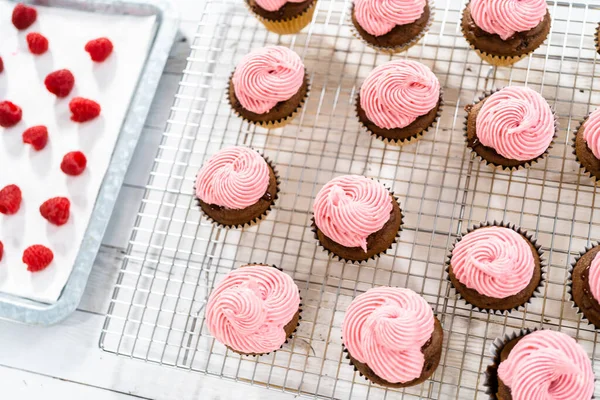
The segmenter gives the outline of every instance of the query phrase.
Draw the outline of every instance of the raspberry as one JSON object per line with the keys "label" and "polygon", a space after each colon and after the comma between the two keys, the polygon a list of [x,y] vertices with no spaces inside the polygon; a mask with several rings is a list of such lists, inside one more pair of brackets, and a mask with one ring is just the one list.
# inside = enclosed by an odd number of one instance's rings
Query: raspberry
{"label": "raspberry", "polygon": [[63,159],[61,163],[61,169],[64,173],[68,175],[75,176],[79,175],[86,169],[87,160],[85,156],[82,152],[78,151],[74,151],[66,154]]}
{"label": "raspberry", "polygon": [[58,97],[65,97],[69,95],[75,83],[75,79],[72,73],[67,69],[63,69],[50,73],[45,79],[45,85],[48,91]]}
{"label": "raspberry", "polygon": [[49,46],[48,39],[39,33],[28,33],[26,38],[30,52],[36,55],[40,55],[46,52]]}
{"label": "raspberry", "polygon": [[41,216],[51,223],[59,226],[63,225],[68,221],[70,214],[70,201],[65,197],[56,197],[45,201],[39,208]]}
{"label": "raspberry", "polygon": [[22,137],[23,143],[31,144],[36,151],[40,151],[45,147],[48,141],[48,129],[44,126],[40,125],[29,128],[23,132]]}
{"label": "raspberry", "polygon": [[97,117],[101,113],[101,108],[99,104],[91,100],[79,97],[74,97],[71,101],[69,105],[72,115],[70,120],[77,122],[86,122],[91,120]]}
{"label": "raspberry", "polygon": [[7,128],[15,125],[22,120],[22,110],[20,107],[9,101],[2,101],[0,104],[0,126]]}
{"label": "raspberry", "polygon": [[0,261],[2,260],[3,256],[3,244],[0,240]]}
{"label": "raspberry", "polygon": [[27,270],[31,272],[36,272],[44,270],[53,260],[54,256],[52,251],[48,248],[42,245],[37,244],[29,247],[24,251],[23,255],[22,260],[27,266]]}
{"label": "raspberry", "polygon": [[88,42],[85,47],[85,51],[89,53],[92,60],[96,62],[102,62],[106,60],[113,51],[113,43],[107,38],[103,37],[101,38],[95,39]]}
{"label": "raspberry", "polygon": [[30,7],[20,3],[15,6],[13,11],[12,18],[12,22],[15,27],[19,30],[24,30],[28,28],[36,21],[37,17],[37,12],[35,8]]}
{"label": "raspberry", "polygon": [[2,58],[0,56],[0,72],[1,74],[4,70],[4,66]]}
{"label": "raspberry", "polygon": [[20,188],[16,185],[12,184],[7,186],[0,190],[0,213],[8,215],[15,214],[19,210],[22,199],[22,194]]}

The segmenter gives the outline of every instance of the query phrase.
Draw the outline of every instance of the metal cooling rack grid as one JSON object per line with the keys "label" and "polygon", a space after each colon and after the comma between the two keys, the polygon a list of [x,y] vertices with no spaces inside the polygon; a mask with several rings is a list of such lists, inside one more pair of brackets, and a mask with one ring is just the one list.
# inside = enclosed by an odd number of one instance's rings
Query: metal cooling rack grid
{"label": "metal cooling rack grid", "polygon": [[[596,332],[580,321],[565,298],[566,266],[591,238],[599,238],[600,216],[595,212],[596,188],[590,179],[580,175],[569,142],[579,121],[600,101],[600,86],[592,35],[600,15],[600,6],[550,1],[549,6],[555,22],[546,45],[515,67],[492,70],[468,49],[458,26],[462,1],[437,1],[436,20],[428,36],[403,56],[418,60],[432,67],[444,87],[445,109],[439,124],[417,142],[403,147],[387,146],[365,134],[359,127],[354,114],[355,92],[369,72],[391,57],[377,54],[352,37],[346,22],[348,5],[340,0],[319,0],[313,24],[298,35],[279,37],[264,30],[239,2],[208,0],[200,22],[191,53],[154,165],[99,342],[103,350],[130,357],[321,398],[415,399],[484,398],[481,372],[489,362],[488,347],[495,338],[524,326],[542,326],[559,329],[577,338],[592,357],[597,377],[600,371]],[[407,286],[423,294],[437,312],[445,331],[443,361],[431,380],[400,392],[371,385],[349,367],[341,351],[340,328],[344,313],[353,297],[375,285]],[[444,261],[457,234],[476,222],[495,219],[509,220],[534,233],[544,247],[550,268],[543,299],[537,299],[524,310],[503,317],[474,312],[456,297],[445,280]],[[213,340],[203,323],[204,304],[213,285],[233,268],[248,261],[274,263],[293,276],[303,293],[303,318],[294,339],[277,352],[261,357],[240,357]],[[311,202],[320,186],[338,174],[355,173],[379,178],[397,193],[406,215],[404,230],[391,254],[362,266],[333,262],[317,247],[309,228]],[[493,170],[472,159],[463,141],[464,106],[486,90],[511,84],[526,84],[542,92],[555,109],[562,128],[549,157],[531,169],[510,173]],[[274,161],[282,179],[280,200],[267,219],[247,230],[221,230],[203,220],[192,196],[193,177],[206,158],[225,145],[242,144],[259,149]],[[250,126],[232,115],[224,94],[228,79],[237,61],[252,48],[276,43],[291,47],[303,57],[313,83],[309,99],[296,121],[282,129],[268,131]]]}

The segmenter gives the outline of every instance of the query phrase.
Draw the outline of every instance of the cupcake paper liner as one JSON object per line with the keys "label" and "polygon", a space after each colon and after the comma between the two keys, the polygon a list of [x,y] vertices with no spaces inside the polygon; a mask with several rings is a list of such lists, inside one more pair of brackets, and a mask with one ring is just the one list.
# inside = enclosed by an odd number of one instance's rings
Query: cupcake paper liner
{"label": "cupcake paper liner", "polygon": [[417,141],[437,123],[441,117],[444,108],[443,91],[444,90],[440,89],[439,103],[438,110],[434,119],[429,126],[424,129],[416,134],[405,139],[390,139],[378,134],[371,131],[367,127],[360,119],[358,114],[359,110],[359,93],[357,93],[355,104],[355,110],[356,116],[361,126],[372,136],[388,144],[393,145],[403,146]]}
{"label": "cupcake paper liner", "polygon": [[[559,131],[558,120],[555,111],[552,110],[554,117],[555,132],[551,143],[545,151],[537,157],[531,160],[525,161],[516,166],[505,166],[501,164],[497,164],[487,160],[480,155],[469,145],[467,132],[468,122],[468,118],[470,113],[470,109],[465,108],[467,111],[463,125],[463,136],[464,136],[466,145],[480,162],[500,170],[511,171],[515,171],[524,168],[528,168],[542,160],[548,156],[550,149],[552,149],[555,141],[558,136],[558,129]],[[485,91],[475,102],[466,106],[467,107],[473,107],[486,98],[499,91],[504,88],[498,88],[489,91]]]}
{"label": "cupcake paper liner", "polygon": [[[539,297],[545,282],[547,273],[547,266],[542,256],[544,253],[541,249],[541,245],[537,244],[537,240],[530,234],[526,231],[518,227],[514,224],[508,223],[501,221],[499,222],[494,220],[493,222],[484,222],[474,225],[467,230],[466,234],[461,234],[456,240],[452,246],[446,262],[446,278],[455,292],[458,299],[461,299],[473,309],[471,310],[500,315],[504,315],[514,311],[523,310],[526,304],[531,304],[532,299]],[[476,306],[467,301],[456,288],[455,288],[450,279],[449,270],[451,263],[452,253],[457,245],[465,235],[476,230],[476,229],[493,226],[509,228],[523,236],[532,244],[537,251],[540,261],[541,276],[540,281],[530,298],[524,303],[510,309],[504,310],[500,310],[489,308],[484,308]]]}
{"label": "cupcake paper liner", "polygon": [[434,20],[435,12],[434,6],[435,6],[434,2],[431,0],[427,3],[429,4],[430,15],[429,20],[421,32],[408,42],[398,46],[391,47],[377,46],[365,40],[355,27],[352,21],[353,2],[350,2],[348,14],[348,22],[353,36],[367,46],[375,50],[383,53],[394,54],[406,51],[418,43],[420,39],[424,37],[429,30]]}
{"label": "cupcake paper liner", "polygon": [[399,228],[394,240],[386,250],[372,256],[364,260],[350,260],[340,256],[323,246],[318,237],[317,231],[317,227],[315,222],[314,215],[311,218],[311,230],[313,233],[315,239],[320,247],[334,259],[339,261],[344,262],[355,264],[359,264],[368,262],[370,260],[374,260],[377,258],[381,257],[381,255],[387,253],[398,240],[404,224],[405,217],[399,201],[397,197],[394,192],[389,189],[388,190],[396,202],[400,210],[400,217],[401,219]]}
{"label": "cupcake paper liner", "polygon": [[572,303],[572,308],[576,310],[577,314],[580,315],[582,321],[599,329],[600,327],[595,326],[592,322],[588,320],[584,313],[576,303],[572,293],[573,289],[572,284],[573,286],[572,274],[575,266],[581,257],[593,248],[600,245],[600,242],[594,242],[589,245],[585,247],[584,251],[579,253],[575,258],[573,262],[569,265],[567,269],[568,273],[568,277],[566,285],[567,299],[569,301]]}
{"label": "cupcake paper liner", "polygon": [[213,224],[218,227],[225,228],[245,228],[250,227],[256,224],[263,219],[267,217],[273,206],[279,197],[280,187],[281,181],[277,170],[273,164],[268,157],[266,157],[258,151],[257,151],[261,156],[265,160],[272,170],[275,176],[276,182],[276,192],[274,197],[270,205],[264,213],[245,223],[241,224],[234,224],[230,225],[221,223],[217,221],[210,216],[201,209],[199,200],[196,196],[196,187],[194,183],[193,189],[196,205],[200,208],[202,215],[206,217]]}
{"label": "cupcake paper liner", "polygon": [[600,23],[599,23],[595,31],[595,36],[594,40],[595,42],[597,52],[600,54]]}
{"label": "cupcake paper liner", "polygon": [[572,152],[575,156],[576,160],[580,167],[580,169],[583,175],[587,176],[592,179],[594,183],[597,183],[600,176],[597,176],[590,171],[581,161],[576,151],[576,144],[577,136],[580,130],[589,117],[591,113],[590,113],[580,122],[574,132],[572,142],[573,152]]}
{"label": "cupcake paper liner", "polygon": [[274,33],[282,35],[287,34],[293,34],[297,33],[311,23],[316,7],[317,0],[313,0],[312,4],[302,13],[292,18],[284,20],[271,20],[263,17],[253,11],[246,0],[245,2],[246,6],[251,13],[264,25],[266,29]]}
{"label": "cupcake paper liner", "polygon": [[294,119],[300,110],[304,105],[309,95],[311,87],[307,71],[305,70],[304,82],[307,87],[306,93],[304,97],[299,103],[295,110],[291,114],[286,117],[275,120],[267,121],[253,121],[246,118],[241,115],[233,106],[230,99],[229,92],[233,76],[235,69],[231,74],[228,82],[226,91],[227,101],[230,106],[232,111],[240,118],[250,124],[256,125],[266,129],[274,129],[282,127],[286,125]]}

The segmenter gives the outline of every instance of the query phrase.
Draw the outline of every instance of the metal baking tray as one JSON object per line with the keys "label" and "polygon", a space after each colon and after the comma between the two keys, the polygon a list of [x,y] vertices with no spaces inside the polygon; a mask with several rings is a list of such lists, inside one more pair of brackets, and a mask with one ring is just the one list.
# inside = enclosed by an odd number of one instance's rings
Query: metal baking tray
{"label": "metal baking tray", "polygon": [[178,15],[168,1],[154,0],[129,0],[121,1],[99,0],[37,0],[24,2],[34,5],[53,7],[107,14],[120,14],[146,16],[156,15],[154,34],[146,60],[115,147],[112,157],[98,194],[91,218],[82,242],[72,271],[56,303],[48,304],[15,296],[0,293],[0,319],[9,320],[28,324],[47,325],[59,322],[75,310],[80,301],[124,179],[127,170],[141,133],[178,28]]}

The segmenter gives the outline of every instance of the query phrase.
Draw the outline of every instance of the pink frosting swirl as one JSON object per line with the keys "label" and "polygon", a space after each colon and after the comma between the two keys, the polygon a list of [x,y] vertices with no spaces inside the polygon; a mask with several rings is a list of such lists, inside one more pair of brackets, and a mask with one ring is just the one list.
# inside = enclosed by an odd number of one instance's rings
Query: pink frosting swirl
{"label": "pink frosting swirl", "polygon": [[574,339],[563,333],[547,330],[533,332],[522,338],[510,352],[508,358],[499,365],[498,376],[506,386],[510,387],[513,400],[590,400],[594,391],[594,376],[589,358],[583,349]]}
{"label": "pink frosting swirl", "polygon": [[470,4],[471,14],[476,25],[489,33],[498,35],[504,40],[508,39],[518,32],[523,32],[534,28],[540,24],[544,18],[547,12],[546,0],[471,0]]}
{"label": "pink frosting swirl", "polygon": [[586,143],[596,158],[600,159],[600,107],[590,114],[588,118],[584,124],[583,134],[583,138]]}
{"label": "pink frosting swirl", "polygon": [[420,18],[428,1],[424,0],[354,0],[354,14],[356,19],[359,24],[365,31],[374,36],[381,36],[391,31],[395,26],[409,24],[414,22]]}
{"label": "pink frosting swirl", "polygon": [[255,0],[258,5],[265,10],[273,12],[278,10],[282,8],[285,4],[289,2],[292,3],[300,3],[305,1],[307,0]]}
{"label": "pink frosting swirl", "polygon": [[196,196],[206,203],[232,209],[243,209],[256,203],[267,191],[270,179],[270,168],[264,158],[254,150],[244,147],[229,147],[221,150],[207,160],[197,175],[196,184]]}
{"label": "pink frosting swirl", "polygon": [[591,293],[594,298],[600,303],[600,252],[595,256],[590,265],[588,275],[588,281]]}
{"label": "pink frosting swirl", "polygon": [[237,66],[233,75],[233,80],[235,95],[245,109],[258,114],[268,113],[278,102],[287,101],[300,89],[304,81],[305,70],[302,61],[298,55],[286,47],[280,46],[269,46],[262,48],[256,49],[245,56]]}
{"label": "pink frosting swirl", "polygon": [[511,229],[503,227],[492,226],[479,228],[465,235],[456,245],[452,252],[451,259],[452,270],[456,277],[461,283],[483,295],[500,299],[516,294],[528,286],[534,273],[535,263],[531,247],[528,242],[523,236]]}
{"label": "pink frosting swirl", "polygon": [[380,287],[371,289],[355,298],[347,310],[342,326],[342,335],[344,344],[353,358],[368,365],[379,377],[391,383],[405,383],[415,379],[421,375],[425,359],[421,348],[431,337],[434,330],[434,314],[428,303],[414,291],[404,288]]}
{"label": "pink frosting swirl", "polygon": [[555,132],[555,122],[551,108],[541,95],[530,88],[517,86],[511,86],[500,90],[488,97],[477,116],[476,125],[477,137],[482,144],[492,148],[499,154],[505,158],[522,161],[534,159],[544,153],[552,142]]}
{"label": "pink frosting swirl", "polygon": [[381,128],[389,129],[404,128],[413,122],[420,116],[427,114],[437,105],[440,95],[440,84],[436,76],[428,67],[421,63],[409,60],[394,60],[375,68],[369,75],[363,84],[360,91],[360,106],[365,112],[369,120]]}
{"label": "pink frosting swirl", "polygon": [[206,307],[206,323],[211,334],[219,341],[237,351],[248,354],[263,354],[279,349],[287,339],[284,327],[291,321],[300,308],[300,298],[298,288],[290,276],[273,267],[261,265],[243,266],[229,273],[215,288],[211,294]]}
{"label": "pink frosting swirl", "polygon": [[393,209],[391,193],[380,183],[366,177],[355,175],[347,175],[335,178],[327,183],[318,193],[314,202],[313,209],[316,226],[329,238],[345,247],[360,247],[367,253],[367,239],[369,235],[382,229],[386,222],[390,219],[390,215]]}

